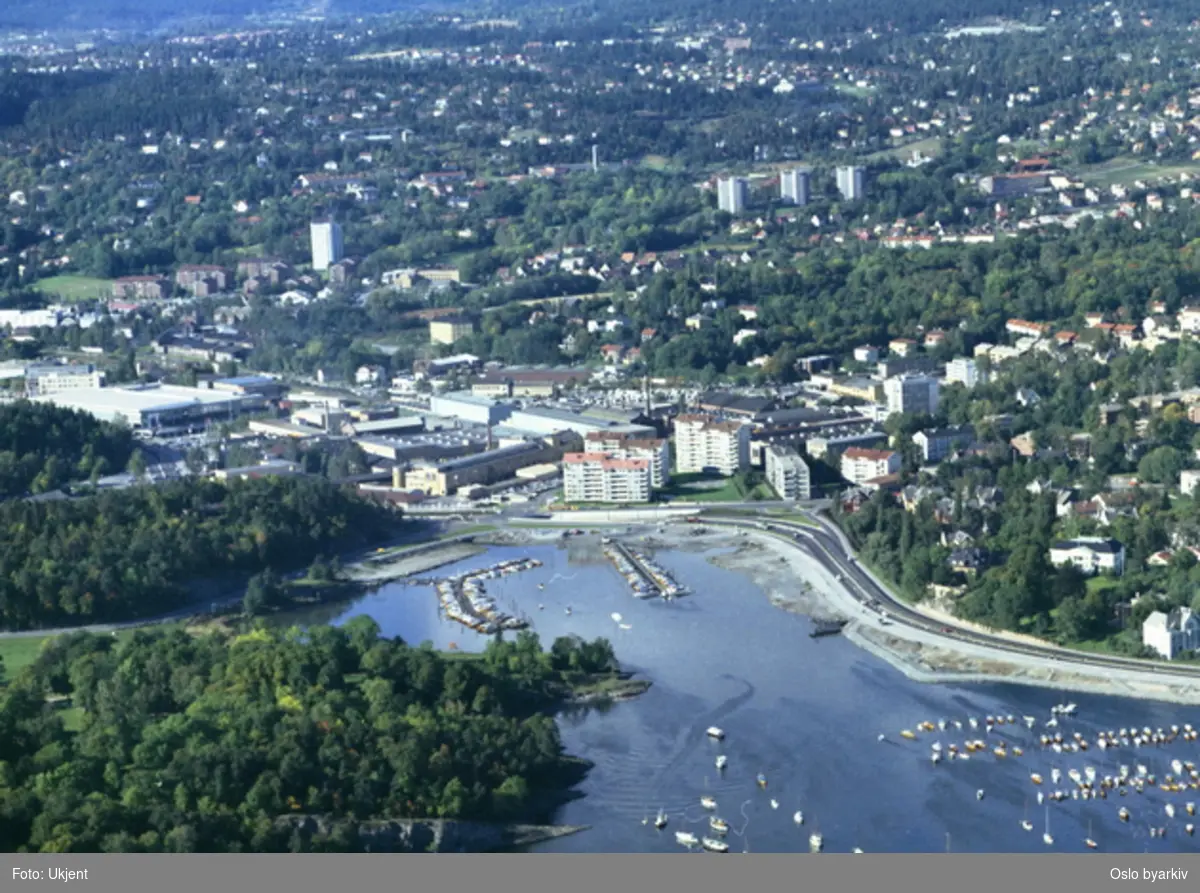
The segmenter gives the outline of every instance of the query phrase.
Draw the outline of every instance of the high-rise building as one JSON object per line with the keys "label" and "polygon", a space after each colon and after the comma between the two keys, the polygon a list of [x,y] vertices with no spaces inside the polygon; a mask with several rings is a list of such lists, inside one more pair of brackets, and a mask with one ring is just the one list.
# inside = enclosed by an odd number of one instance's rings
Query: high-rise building
{"label": "high-rise building", "polygon": [[811,497],[811,478],[808,466],[796,450],[786,445],[768,444],[764,450],[764,462],[767,481],[781,499],[793,499],[806,500]]}
{"label": "high-rise building", "polygon": [[931,376],[919,375],[904,375],[887,379],[884,383],[884,392],[889,414],[936,414],[939,403],[940,389],[939,381]]}
{"label": "high-rise building", "polygon": [[839,166],[836,171],[837,188],[844,201],[858,201],[865,197],[865,168],[857,166]]}
{"label": "high-rise building", "polygon": [[707,415],[680,415],[674,421],[676,470],[680,473],[719,473],[728,477],[749,466],[750,442],[750,425],[740,422],[717,421]]}
{"label": "high-rise building", "polygon": [[670,453],[668,440],[623,432],[595,431],[587,433],[585,449],[589,452],[604,452],[615,458],[645,459],[650,463],[651,485],[656,488],[668,486],[670,479]]}
{"label": "high-rise building", "polygon": [[808,205],[810,194],[810,183],[811,175],[808,169],[798,168],[782,172],[780,183],[780,195],[783,200],[799,206]]}
{"label": "high-rise building", "polygon": [[741,213],[745,208],[748,202],[749,185],[747,179],[735,177],[718,179],[718,206],[720,210],[735,214]]}
{"label": "high-rise building", "polygon": [[651,477],[650,460],[643,458],[619,458],[607,453],[568,453],[563,456],[564,501],[569,502],[641,503],[649,501],[651,493]]}
{"label": "high-rise building", "polygon": [[343,239],[341,225],[331,220],[313,221],[310,227],[310,231],[313,269],[318,272],[328,270],[330,266],[341,260],[343,256]]}

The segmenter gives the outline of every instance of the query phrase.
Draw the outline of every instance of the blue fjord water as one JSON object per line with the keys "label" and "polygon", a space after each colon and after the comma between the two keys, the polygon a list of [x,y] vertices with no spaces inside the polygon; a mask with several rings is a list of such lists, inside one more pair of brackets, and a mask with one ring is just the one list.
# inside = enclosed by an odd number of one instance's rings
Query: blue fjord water
{"label": "blue fjord water", "polygon": [[[591,826],[586,832],[536,846],[544,852],[657,852],[678,850],[673,831],[690,830],[702,837],[709,821],[698,800],[709,793],[732,828],[728,838],[732,852],[807,852],[809,834],[819,829],[827,851],[908,852],[1003,852],[1084,851],[1088,832],[1105,852],[1200,851],[1200,837],[1186,837],[1184,804],[1200,792],[1169,794],[1148,786],[1145,794],[1038,805],[1030,772],[1041,772],[1050,791],[1050,770],[1074,768],[1115,775],[1122,763],[1165,776],[1173,759],[1200,761],[1200,743],[1178,740],[1167,747],[1057,755],[1036,743],[1051,706],[1069,699],[1079,704],[1078,716],[1061,720],[1065,736],[1079,730],[1093,742],[1099,729],[1200,724],[1200,709],[1010,685],[929,685],[917,683],[838,636],[812,640],[809,619],[776,608],[746,576],[715,567],[699,554],[661,551],[655,558],[695,594],[674,602],[638,601],[608,563],[571,563],[567,551],[553,546],[501,547],[434,572],[443,577],[514,558],[537,557],[543,567],[486,583],[499,606],[528,615],[545,646],[561,634],[611,638],[621,664],[654,682],[647,694],[626,703],[568,711],[558,717],[567,751],[595,762],[576,799],[560,809],[557,822]],[[482,649],[488,639],[440,616],[432,587],[394,583],[312,620],[339,624],[363,613],[376,619],[384,634],[441,648]],[[998,759],[989,752],[963,762],[931,764],[930,743],[961,743],[971,736],[1023,746],[1025,756]],[[965,729],[922,734],[919,741],[904,741],[898,731],[941,718],[962,720]],[[985,715],[1036,715],[1039,729],[1010,728],[984,733]],[[642,823],[661,807],[671,818],[665,831]],[[719,744],[704,735],[710,724],[722,727],[728,738]],[[717,754],[727,754],[729,766],[722,774],[714,766]],[[1149,837],[1150,826],[1168,828],[1164,839]],[[1041,839],[1047,823],[1056,842],[1050,848]],[[966,729],[968,715],[981,720],[978,733]],[[1133,814],[1127,825],[1116,814],[1122,805]],[[764,791],[754,781],[760,771],[769,781]],[[1173,820],[1163,810],[1168,801],[1178,808]],[[631,629],[621,629],[611,616],[615,611]],[[792,821],[797,809],[805,814],[802,828]],[[1019,826],[1023,817],[1035,825],[1029,833]]]}

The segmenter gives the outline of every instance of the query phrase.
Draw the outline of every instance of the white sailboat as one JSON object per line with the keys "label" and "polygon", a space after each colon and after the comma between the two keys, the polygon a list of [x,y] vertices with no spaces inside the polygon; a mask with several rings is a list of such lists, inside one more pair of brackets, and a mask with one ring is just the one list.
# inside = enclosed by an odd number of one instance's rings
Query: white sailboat
{"label": "white sailboat", "polygon": [[697,845],[700,841],[695,834],[685,831],[676,831],[675,836],[677,843],[689,848]]}
{"label": "white sailboat", "polygon": [[728,852],[729,848],[728,844],[722,840],[704,837],[701,842],[704,849],[711,852],[722,853]]}
{"label": "white sailboat", "polygon": [[823,851],[823,838],[821,834],[817,832],[814,832],[809,839],[810,850],[815,853]]}
{"label": "white sailboat", "polygon": [[802,811],[798,810],[793,814],[793,820],[796,825],[799,826],[804,824],[804,815]]}
{"label": "white sailboat", "polygon": [[718,770],[722,770],[726,768],[728,761],[727,757],[724,755],[718,755],[715,762],[716,767]]}
{"label": "white sailboat", "polygon": [[1046,822],[1046,829],[1043,835],[1043,842],[1048,846],[1053,845],[1054,841],[1049,829],[1049,810],[1047,806],[1045,814]]}
{"label": "white sailboat", "polygon": [[660,808],[654,820],[654,826],[658,829],[664,828],[668,823],[668,818],[665,812]]}
{"label": "white sailboat", "polygon": [[1097,849],[1098,845],[1092,836],[1092,822],[1089,820],[1089,830],[1087,838],[1085,838],[1085,845],[1090,849]]}
{"label": "white sailboat", "polygon": [[771,807],[773,810],[779,808],[779,803],[776,799],[771,799],[770,802]]}
{"label": "white sailboat", "polygon": [[700,798],[700,802],[702,807],[707,810],[713,810],[717,809],[717,802],[715,798],[709,795],[705,795]]}

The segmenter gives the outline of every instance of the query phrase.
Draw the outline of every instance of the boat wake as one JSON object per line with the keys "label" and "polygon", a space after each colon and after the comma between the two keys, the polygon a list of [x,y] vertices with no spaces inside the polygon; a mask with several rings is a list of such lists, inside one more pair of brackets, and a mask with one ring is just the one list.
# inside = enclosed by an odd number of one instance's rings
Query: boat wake
{"label": "boat wake", "polygon": [[547,581],[545,585],[549,585],[559,580],[569,581],[575,579],[579,574],[574,574],[567,576],[560,573],[557,573]]}
{"label": "boat wake", "polygon": [[658,774],[659,780],[677,768],[688,755],[704,740],[705,730],[735,711],[755,696],[757,690],[750,682],[724,673],[720,678],[742,683],[746,687],[743,692],[728,699],[706,714],[695,721],[687,730],[683,745],[662,768]]}

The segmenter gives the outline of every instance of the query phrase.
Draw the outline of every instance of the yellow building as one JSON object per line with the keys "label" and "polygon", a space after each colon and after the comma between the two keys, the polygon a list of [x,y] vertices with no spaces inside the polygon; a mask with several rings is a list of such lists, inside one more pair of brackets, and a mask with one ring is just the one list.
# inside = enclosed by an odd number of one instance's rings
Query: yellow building
{"label": "yellow building", "polygon": [[473,334],[473,326],[471,322],[461,319],[439,319],[430,321],[430,343],[435,344],[443,344],[450,345],[463,338]]}

